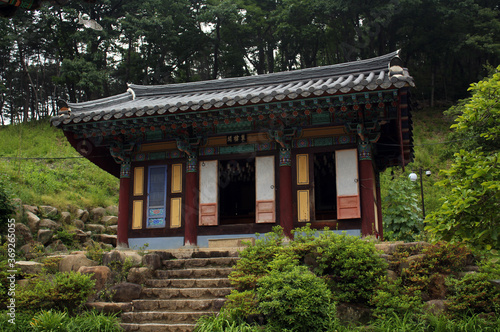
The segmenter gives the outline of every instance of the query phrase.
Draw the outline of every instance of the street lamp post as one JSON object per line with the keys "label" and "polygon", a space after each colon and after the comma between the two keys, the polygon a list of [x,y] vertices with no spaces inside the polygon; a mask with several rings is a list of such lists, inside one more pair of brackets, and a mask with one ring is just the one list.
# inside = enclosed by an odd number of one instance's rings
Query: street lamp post
{"label": "street lamp post", "polygon": [[[419,170],[420,182],[421,195],[422,207],[423,218],[424,220],[426,215],[425,212],[424,196],[423,183],[423,179],[422,174],[423,170],[422,167],[419,167],[418,172]],[[409,179],[413,182],[415,182],[417,180],[418,176],[413,172],[409,174]],[[431,175],[431,171],[428,170],[425,172],[426,176],[430,176]]]}

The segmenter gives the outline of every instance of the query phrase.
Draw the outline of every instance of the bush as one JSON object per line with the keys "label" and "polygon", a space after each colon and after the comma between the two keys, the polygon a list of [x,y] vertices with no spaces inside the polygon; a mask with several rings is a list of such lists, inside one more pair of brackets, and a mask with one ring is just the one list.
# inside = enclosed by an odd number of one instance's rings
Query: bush
{"label": "bush", "polygon": [[53,308],[63,310],[67,309],[71,312],[77,309],[84,304],[89,296],[94,292],[93,288],[96,282],[88,275],[83,275],[75,272],[63,273],[58,272],[54,275],[43,274],[35,278],[30,279],[27,285],[19,288],[17,295],[17,300],[20,306],[24,306],[33,310],[51,309]]}
{"label": "bush", "polygon": [[96,331],[103,332],[113,332],[124,331],[120,326],[119,321],[116,314],[108,315],[94,311],[88,311],[76,317],[72,317],[67,324],[67,330],[73,332],[92,332]]}
{"label": "bush", "polygon": [[387,319],[396,316],[402,317],[407,312],[420,313],[423,306],[423,302],[420,293],[413,295],[405,294],[404,289],[401,284],[401,279],[398,279],[394,282],[389,282],[385,281],[381,282],[375,291],[369,303],[374,307],[373,312],[373,316],[379,319]]}
{"label": "bush", "polygon": [[224,307],[232,319],[237,320],[243,320],[247,319],[250,315],[256,315],[260,313],[257,307],[258,303],[256,292],[253,290],[249,290],[241,292],[236,290],[232,290],[230,295],[226,296],[227,300],[224,304]]}
{"label": "bush", "polygon": [[15,321],[14,319],[15,325],[8,321],[13,318],[7,315],[7,311],[3,312],[0,312],[0,331],[5,332],[11,332],[28,331],[30,328],[30,323],[32,316],[32,314],[24,312],[17,311],[15,314]]}
{"label": "bush", "polygon": [[282,264],[281,266],[272,266],[270,274],[259,279],[257,291],[259,302],[259,309],[265,314],[271,328],[277,331],[325,331],[330,325],[335,315],[335,307],[331,300],[331,293],[323,279],[318,277],[308,270],[306,266],[292,265],[287,265],[286,269]]}
{"label": "bush", "polygon": [[449,298],[449,311],[456,315],[456,314],[460,315],[486,313],[493,313],[500,314],[500,290],[490,283],[491,276],[486,273],[474,273],[466,275],[461,279],[448,278],[447,283],[452,294]]}
{"label": "bush", "polygon": [[222,310],[218,315],[206,316],[201,317],[197,322],[195,327],[194,332],[246,332],[261,331],[258,327],[250,325],[246,323],[232,319],[230,315],[226,311]]}
{"label": "bush", "polygon": [[257,239],[255,245],[247,247],[242,251],[240,253],[240,258],[237,263],[235,270],[228,276],[232,284],[237,290],[242,291],[253,289],[255,289],[257,281],[269,272],[268,264],[274,259],[275,255],[283,251],[282,242],[284,237],[282,228],[278,226],[273,228],[273,232],[267,233],[261,238]]}
{"label": "bush", "polygon": [[317,275],[326,277],[335,300],[345,302],[366,303],[370,298],[380,279],[386,276],[387,264],[383,258],[381,258],[373,243],[362,240],[358,237],[346,235],[339,235],[330,231],[326,231],[321,233],[315,241],[315,247],[313,252],[315,261],[313,261],[314,270]]}
{"label": "bush", "polygon": [[30,324],[33,330],[42,332],[43,331],[47,331],[56,332],[60,331],[63,332],[67,331],[65,322],[68,315],[64,312],[58,312],[50,310],[48,311],[43,311],[35,315],[32,320]]}

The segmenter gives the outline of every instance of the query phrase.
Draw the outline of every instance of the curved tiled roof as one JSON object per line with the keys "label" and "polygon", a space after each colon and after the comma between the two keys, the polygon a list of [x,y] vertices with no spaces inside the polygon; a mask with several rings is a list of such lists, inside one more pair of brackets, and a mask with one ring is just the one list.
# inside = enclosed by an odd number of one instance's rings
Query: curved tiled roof
{"label": "curved tiled roof", "polygon": [[113,119],[179,112],[188,112],[218,108],[243,106],[318,96],[378,89],[399,88],[406,86],[414,86],[413,78],[409,74],[407,70],[399,66],[399,50],[379,57],[340,64],[253,76],[154,86],[129,85],[127,92],[118,95],[82,103],[69,103],[70,113],[51,118],[54,126],[75,123],[101,121]]}

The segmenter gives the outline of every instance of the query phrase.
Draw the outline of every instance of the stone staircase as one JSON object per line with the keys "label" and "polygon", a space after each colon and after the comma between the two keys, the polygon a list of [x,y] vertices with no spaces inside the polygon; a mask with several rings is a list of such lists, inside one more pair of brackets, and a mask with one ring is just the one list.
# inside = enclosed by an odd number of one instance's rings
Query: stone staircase
{"label": "stone staircase", "polygon": [[142,291],[141,298],[133,301],[130,311],[123,312],[121,316],[122,322],[121,326],[127,331],[152,332],[158,331],[171,332],[189,332],[194,330],[196,320],[203,316],[217,313],[223,305],[226,296],[232,291],[228,277],[238,258],[237,250],[231,251],[194,251],[188,255],[184,254],[177,259],[164,260],[161,268],[156,270],[154,279],[148,279]]}

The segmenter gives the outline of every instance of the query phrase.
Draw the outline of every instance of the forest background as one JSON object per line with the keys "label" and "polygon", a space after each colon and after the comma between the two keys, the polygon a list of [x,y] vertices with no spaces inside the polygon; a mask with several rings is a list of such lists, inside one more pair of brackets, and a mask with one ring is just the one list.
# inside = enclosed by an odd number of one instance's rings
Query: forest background
{"label": "forest background", "polygon": [[[34,12],[18,10],[14,18],[0,18],[0,125],[55,116],[58,99],[73,102],[81,102],[124,92],[128,83],[152,85],[260,74],[339,63],[372,57],[401,49],[401,57],[418,85],[412,92],[415,109],[430,105],[449,105],[466,96],[469,84],[480,80],[488,74],[488,68],[500,64],[500,14],[498,2],[487,0],[263,0],[101,0],[94,3],[75,1],[61,7],[47,5]],[[91,30],[78,23],[78,16],[96,21],[103,27],[102,31]]]}

